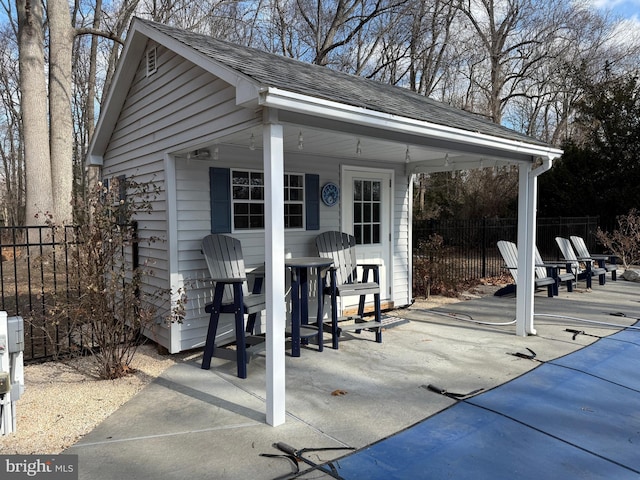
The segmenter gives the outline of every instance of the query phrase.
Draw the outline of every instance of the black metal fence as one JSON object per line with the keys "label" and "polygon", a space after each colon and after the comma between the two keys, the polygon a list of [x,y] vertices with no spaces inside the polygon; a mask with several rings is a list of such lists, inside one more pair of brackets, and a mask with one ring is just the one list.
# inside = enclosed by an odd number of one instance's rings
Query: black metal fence
{"label": "black metal fence", "polygon": [[64,337],[70,334],[68,319],[52,318],[47,312],[58,298],[63,298],[67,301],[78,295],[78,285],[72,285],[71,256],[75,247],[74,236],[74,227],[56,229],[46,226],[33,226],[29,227],[0,227],[0,249],[2,257],[0,264],[0,310],[6,311],[9,316],[22,316],[25,321],[25,360],[32,360],[49,358],[57,353],[61,345],[69,346],[70,339]]}
{"label": "black metal fence", "polygon": [[[23,316],[25,331],[25,346],[24,357],[25,361],[45,360],[74,349],[78,339],[74,342],[71,319],[61,317],[53,308],[61,303],[70,304],[80,297],[81,287],[77,284],[78,274],[72,270],[78,265],[73,257],[77,252],[76,227],[68,226],[63,228],[46,226],[10,227],[0,227],[0,310],[6,311],[9,316]],[[138,247],[135,242],[131,247],[130,254],[133,269],[138,265]],[[80,335],[89,334],[93,332],[84,332]],[[135,222],[132,227],[137,230]]]}
{"label": "black metal fence", "polygon": [[[70,320],[48,314],[58,298],[68,301],[79,294],[80,288],[72,283],[74,278],[72,256],[75,252],[74,227],[55,229],[44,226],[29,227],[0,227],[0,250],[3,258],[0,264],[0,308],[10,316],[21,315],[25,320],[25,360],[29,361],[47,359],[72,346]],[[504,274],[503,263],[496,246],[498,239],[516,241],[517,225],[516,219],[485,219],[477,221],[414,222],[414,270],[426,264],[438,267],[429,271],[432,283],[442,279],[459,283]],[[537,244],[544,258],[549,260],[559,258],[559,252],[554,240],[555,236],[579,235],[585,239],[590,250],[598,252],[594,233],[597,228],[597,217],[562,218],[538,218]],[[428,241],[434,235],[438,235],[442,242]],[[425,273],[414,271],[414,280]],[[133,248],[133,256],[136,261],[137,248]]]}
{"label": "black metal fence", "polygon": [[[500,276],[505,273],[503,260],[497,248],[497,241],[502,240],[517,242],[517,219],[483,219],[478,220],[414,221],[413,226],[414,280],[414,290],[418,296],[427,285],[416,285],[415,280],[425,276],[430,276],[429,281],[430,285],[468,282],[483,278]],[[595,235],[598,225],[598,217],[555,217],[555,218],[538,218],[536,243],[543,257],[548,260],[556,260],[560,258],[560,252],[555,241],[556,236],[568,237],[574,235],[583,237],[592,253],[599,251]]]}

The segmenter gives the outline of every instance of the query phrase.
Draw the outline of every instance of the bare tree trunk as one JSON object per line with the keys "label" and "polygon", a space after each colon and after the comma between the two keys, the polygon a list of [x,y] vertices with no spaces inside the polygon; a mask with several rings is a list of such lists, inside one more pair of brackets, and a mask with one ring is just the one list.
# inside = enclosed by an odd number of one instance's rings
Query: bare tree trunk
{"label": "bare tree trunk", "polygon": [[[94,119],[95,114],[94,109],[94,105],[96,93],[97,71],[98,36],[93,35],[91,40],[89,76],[87,88],[88,89],[86,105],[86,113],[88,138],[91,139],[95,128]],[[96,0],[95,13],[93,24],[93,30],[99,30],[100,28],[102,13],[102,0]]]}
{"label": "bare tree trunk", "polygon": [[37,214],[50,210],[53,204],[49,142],[49,129],[47,111],[47,93],[45,77],[43,14],[41,2],[30,0],[16,0],[18,15],[19,58],[21,100],[24,140],[26,183],[26,224],[44,224],[46,217]]}
{"label": "bare tree trunk", "polygon": [[67,0],[48,0],[48,14],[50,37],[50,66],[49,99],[50,121],[51,168],[54,216],[56,223],[63,224],[72,221],[73,153],[73,131],[71,105],[72,67],[72,55],[74,36]]}

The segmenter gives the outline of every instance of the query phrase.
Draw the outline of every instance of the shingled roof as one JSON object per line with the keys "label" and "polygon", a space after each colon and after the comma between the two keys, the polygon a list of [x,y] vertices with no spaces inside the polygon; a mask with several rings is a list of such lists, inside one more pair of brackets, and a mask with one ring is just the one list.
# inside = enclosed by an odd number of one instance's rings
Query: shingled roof
{"label": "shingled roof", "polygon": [[336,71],[329,68],[307,63],[290,58],[235,44],[209,36],[195,33],[146,20],[137,19],[142,23],[201,53],[215,62],[234,70],[264,87],[274,87],[291,92],[362,108],[464,130],[537,145],[548,145],[534,138],[486,120],[478,116],[458,109],[403,88]]}

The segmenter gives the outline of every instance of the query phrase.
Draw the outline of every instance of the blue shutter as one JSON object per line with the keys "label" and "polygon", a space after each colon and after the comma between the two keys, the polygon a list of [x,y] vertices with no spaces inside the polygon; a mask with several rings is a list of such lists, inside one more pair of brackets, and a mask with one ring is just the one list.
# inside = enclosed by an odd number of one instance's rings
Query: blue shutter
{"label": "blue shutter", "polygon": [[320,230],[320,188],[319,175],[315,174],[305,174],[305,196],[306,230]]}
{"label": "blue shutter", "polygon": [[226,168],[220,168],[212,167],[209,169],[210,189],[211,218],[211,233],[231,233],[231,203],[230,180],[230,170]]}

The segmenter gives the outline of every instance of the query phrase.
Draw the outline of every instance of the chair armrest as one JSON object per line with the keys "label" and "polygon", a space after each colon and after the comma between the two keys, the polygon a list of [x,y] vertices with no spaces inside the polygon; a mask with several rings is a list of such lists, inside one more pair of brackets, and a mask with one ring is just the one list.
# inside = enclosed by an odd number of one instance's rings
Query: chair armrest
{"label": "chair armrest", "polygon": [[255,267],[245,268],[245,272],[247,276],[260,277],[264,278],[266,275],[266,268],[264,263]]}
{"label": "chair armrest", "polygon": [[212,281],[216,283],[235,284],[239,283],[243,283],[246,281],[246,277],[244,278],[223,278],[209,279]]}
{"label": "chair armrest", "polygon": [[549,261],[543,260],[543,263],[536,266],[562,266],[566,265],[567,262],[565,261]]}
{"label": "chair armrest", "polygon": [[553,261],[543,261],[543,263],[541,264],[537,264],[534,266],[539,267],[543,267],[547,269],[547,271],[564,269],[567,271],[571,270],[570,269],[569,264],[568,262],[560,262],[562,261],[557,262]]}

